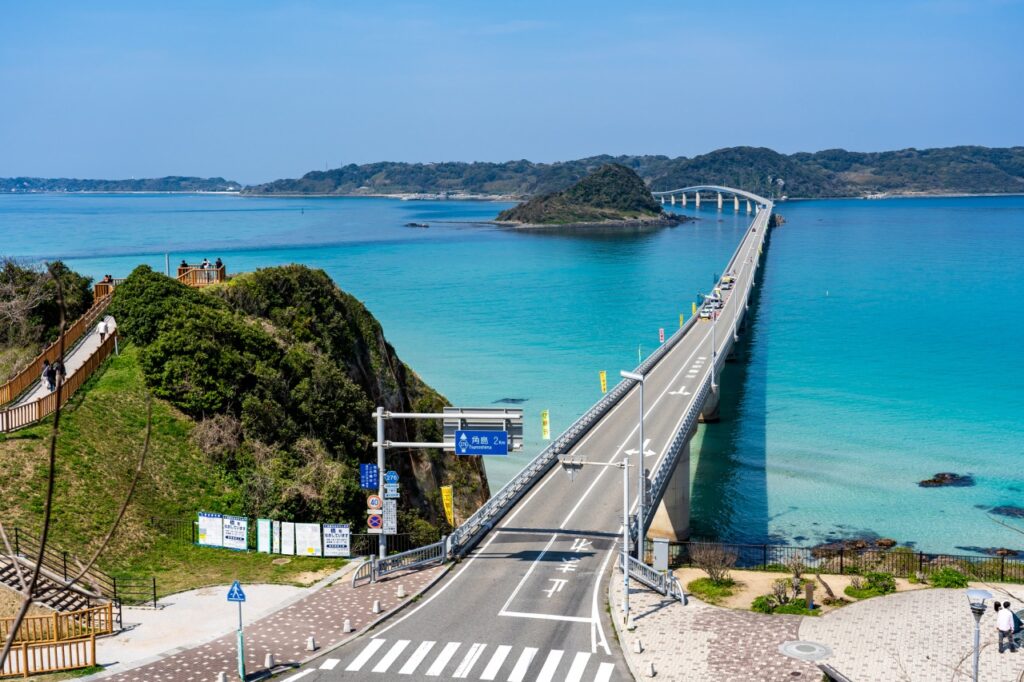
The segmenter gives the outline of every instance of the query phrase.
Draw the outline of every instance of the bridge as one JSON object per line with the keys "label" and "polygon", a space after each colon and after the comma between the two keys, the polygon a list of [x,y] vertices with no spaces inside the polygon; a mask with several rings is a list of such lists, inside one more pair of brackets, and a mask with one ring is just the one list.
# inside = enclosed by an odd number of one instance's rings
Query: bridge
{"label": "bridge", "polygon": [[641,377],[624,379],[539,455],[447,539],[435,545],[377,562],[380,574],[430,560],[462,559],[419,601],[377,629],[317,661],[300,675],[305,682],[321,680],[455,679],[564,681],[632,679],[608,631],[608,617],[603,613],[608,574],[622,548],[623,488],[620,471],[608,466],[583,466],[572,480],[556,464],[563,457],[613,464],[627,457],[635,464],[643,460],[648,491],[640,518],[641,534],[632,521],[632,545],[641,537],[687,538],[689,531],[689,441],[699,422],[717,419],[719,372],[739,335],[749,303],[773,205],[769,199],[728,187],[696,186],[654,195],[660,197],[713,192],[749,200],[755,214],[715,290],[717,301],[705,301],[705,313],[692,317],[631,374]]}
{"label": "bridge", "polygon": [[740,208],[740,198],[744,199],[746,203],[746,213],[750,214],[754,212],[755,207],[760,208],[770,204],[770,201],[750,192],[739,189],[715,185],[697,185],[683,188],[652,193],[663,205],[667,202],[674,206],[678,200],[681,206],[687,206],[688,195],[692,193],[695,207],[700,208],[702,194],[712,193],[716,197],[718,211],[723,209],[723,195],[731,195],[734,211],[739,212]]}

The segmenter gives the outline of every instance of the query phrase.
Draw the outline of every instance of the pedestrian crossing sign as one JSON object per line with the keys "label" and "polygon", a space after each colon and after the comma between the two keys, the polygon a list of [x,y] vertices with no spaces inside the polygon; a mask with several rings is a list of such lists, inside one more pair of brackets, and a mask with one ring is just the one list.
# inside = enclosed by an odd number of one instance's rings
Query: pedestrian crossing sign
{"label": "pedestrian crossing sign", "polygon": [[232,602],[246,602],[246,597],[238,580],[235,580],[231,586],[227,595],[227,601]]}

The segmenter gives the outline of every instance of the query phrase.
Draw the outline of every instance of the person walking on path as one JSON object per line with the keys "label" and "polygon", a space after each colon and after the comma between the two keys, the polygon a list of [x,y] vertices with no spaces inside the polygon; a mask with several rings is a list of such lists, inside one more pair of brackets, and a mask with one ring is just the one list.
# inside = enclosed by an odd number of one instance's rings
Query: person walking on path
{"label": "person walking on path", "polygon": [[47,385],[49,391],[53,391],[55,387],[54,383],[50,379],[51,365],[48,359],[44,359],[40,378],[41,382]]}
{"label": "person walking on path", "polygon": [[[1002,605],[1002,608],[996,611],[996,623],[998,631],[998,646],[1000,654],[1004,652],[1004,645],[1003,640],[1006,639],[1009,645],[1010,651],[1015,653],[1017,649],[1013,636],[1014,626],[1014,615],[1010,607],[1009,601],[1005,601]],[[999,602],[996,602],[997,607]]]}
{"label": "person walking on path", "polygon": [[44,372],[49,392],[53,392],[55,390],[57,379],[57,372],[55,364],[51,364],[47,363],[44,367]]}
{"label": "person walking on path", "polygon": [[66,369],[64,363],[59,359],[52,364],[56,373],[56,379],[58,384],[63,384],[66,379]]}
{"label": "person walking on path", "polygon": [[105,318],[102,318],[97,325],[97,330],[100,336],[101,343],[104,342],[106,335],[108,331],[108,326]]}

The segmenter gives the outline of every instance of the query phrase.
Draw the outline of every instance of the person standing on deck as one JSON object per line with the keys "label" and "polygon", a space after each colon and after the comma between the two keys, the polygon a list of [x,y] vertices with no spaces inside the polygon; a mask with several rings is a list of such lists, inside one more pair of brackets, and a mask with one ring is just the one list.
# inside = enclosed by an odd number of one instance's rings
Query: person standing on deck
{"label": "person standing on deck", "polygon": [[99,333],[101,344],[105,339],[106,335],[108,331],[108,325],[104,317],[97,325],[97,332]]}

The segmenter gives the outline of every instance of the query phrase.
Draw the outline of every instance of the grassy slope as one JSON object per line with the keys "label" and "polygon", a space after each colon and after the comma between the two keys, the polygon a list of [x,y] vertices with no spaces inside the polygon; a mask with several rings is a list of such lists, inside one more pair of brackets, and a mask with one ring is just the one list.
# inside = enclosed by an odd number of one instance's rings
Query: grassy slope
{"label": "grassy slope", "polygon": [[[157,534],[149,527],[149,517],[192,518],[198,509],[239,512],[237,484],[219,474],[189,440],[193,422],[165,402],[154,400],[152,441],[145,469],[127,514],[110,548],[100,560],[101,568],[117,575],[156,576],[160,594],[238,579],[248,582],[308,582],[313,576],[304,574],[343,565],[343,561],[295,557],[287,566],[273,565],[269,556],[195,547]],[[115,516],[132,475],[144,438],[147,400],[136,348],[127,347],[90,381],[62,417],[51,543],[84,558],[97,546]],[[0,521],[36,532],[40,528],[46,477],[46,450],[52,420],[0,438]]]}

